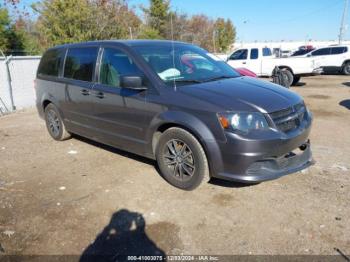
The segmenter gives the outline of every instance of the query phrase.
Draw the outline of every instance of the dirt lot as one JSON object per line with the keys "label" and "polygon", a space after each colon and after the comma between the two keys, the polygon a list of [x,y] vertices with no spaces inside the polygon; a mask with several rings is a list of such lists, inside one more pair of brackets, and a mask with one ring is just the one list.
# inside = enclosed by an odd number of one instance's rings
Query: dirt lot
{"label": "dirt lot", "polygon": [[196,191],[184,192],[169,185],[159,176],[152,161],[112,149],[103,145],[77,138],[62,142],[55,142],[49,136],[42,121],[34,109],[0,117],[0,254],[82,254],[88,247],[113,252],[123,250],[156,249],[163,254],[337,254],[334,247],[350,255],[350,77],[338,76],[319,76],[302,79],[305,83],[292,89],[304,97],[315,117],[311,138],[316,165],[307,171],[253,186],[242,186],[237,184],[214,181]]}

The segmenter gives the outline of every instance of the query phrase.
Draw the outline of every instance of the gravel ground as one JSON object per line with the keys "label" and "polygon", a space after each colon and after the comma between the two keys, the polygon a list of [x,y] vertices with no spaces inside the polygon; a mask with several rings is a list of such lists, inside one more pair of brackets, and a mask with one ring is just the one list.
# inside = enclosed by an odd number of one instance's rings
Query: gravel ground
{"label": "gravel ground", "polygon": [[253,186],[247,186],[215,180],[195,191],[185,192],[168,185],[159,175],[152,161],[136,156],[78,137],[64,142],[56,142],[49,137],[44,124],[34,109],[14,113],[0,118],[0,255],[13,254],[80,255],[93,249],[108,252],[144,250],[156,250],[161,254],[208,254],[219,255],[242,254],[337,254],[336,247],[346,254],[350,254],[350,85],[350,77],[340,76],[319,76],[301,79],[304,83],[291,89],[303,96],[315,117],[311,138],[314,157],[317,163],[309,170]]}

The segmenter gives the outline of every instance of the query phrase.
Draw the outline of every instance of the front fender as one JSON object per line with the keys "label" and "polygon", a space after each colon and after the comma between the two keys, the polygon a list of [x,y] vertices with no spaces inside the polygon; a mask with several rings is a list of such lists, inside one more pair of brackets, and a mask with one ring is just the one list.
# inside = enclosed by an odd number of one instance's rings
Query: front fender
{"label": "front fender", "polygon": [[[188,113],[177,111],[168,111],[162,113],[158,115],[152,120],[149,128],[147,134],[147,140],[149,145],[152,145],[153,136],[160,127],[164,125],[170,125],[179,126],[184,128],[193,134],[199,141],[205,150],[209,165],[211,173],[215,171],[215,174],[221,165],[222,161],[221,152],[218,145],[219,142],[225,142],[226,138],[223,131],[219,125],[215,123],[216,127],[210,127],[207,125],[200,119]],[[152,154],[154,152],[148,152]]]}

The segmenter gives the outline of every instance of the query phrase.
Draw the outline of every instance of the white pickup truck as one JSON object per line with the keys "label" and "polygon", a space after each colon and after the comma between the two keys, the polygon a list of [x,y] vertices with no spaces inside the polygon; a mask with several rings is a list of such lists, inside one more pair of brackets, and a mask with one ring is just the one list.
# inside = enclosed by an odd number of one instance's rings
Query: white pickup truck
{"label": "white pickup truck", "polygon": [[285,71],[289,81],[290,85],[294,85],[299,82],[301,76],[307,76],[314,75],[322,73],[322,68],[316,68],[316,64],[314,60],[310,57],[299,57],[279,58],[275,58],[272,54],[271,49],[267,47],[263,47],[261,48],[243,48],[236,50],[228,57],[227,62],[229,65],[235,68],[244,67],[254,72],[259,76],[272,76],[273,71],[276,66]]}

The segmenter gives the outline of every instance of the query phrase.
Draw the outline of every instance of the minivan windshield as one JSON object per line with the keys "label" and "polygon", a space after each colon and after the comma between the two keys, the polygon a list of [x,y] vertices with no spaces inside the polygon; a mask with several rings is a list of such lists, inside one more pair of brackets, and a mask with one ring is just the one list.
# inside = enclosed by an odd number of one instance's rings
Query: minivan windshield
{"label": "minivan windshield", "polygon": [[137,46],[133,47],[144,59],[148,64],[168,86],[193,84],[207,82],[227,78],[235,78],[241,76],[239,73],[223,61],[214,55],[198,47],[184,44],[182,45],[169,43],[168,45]]}

